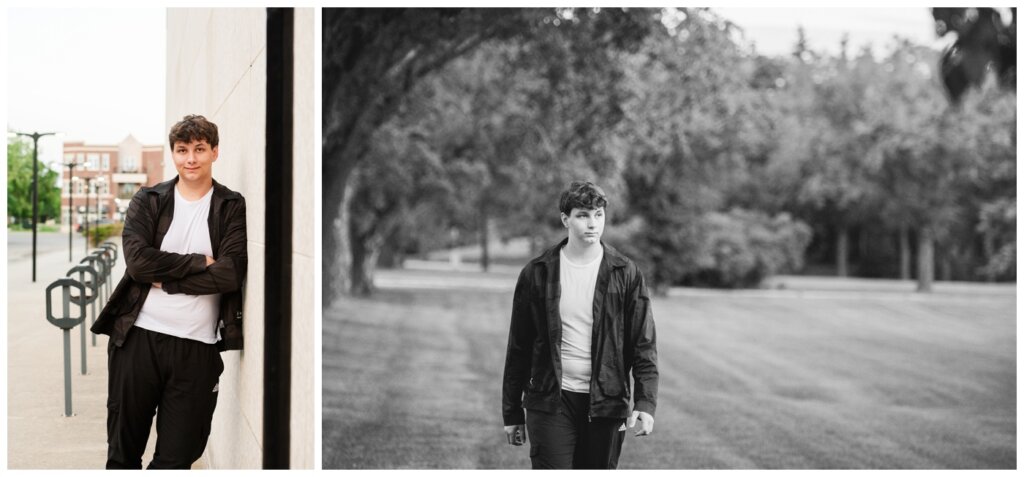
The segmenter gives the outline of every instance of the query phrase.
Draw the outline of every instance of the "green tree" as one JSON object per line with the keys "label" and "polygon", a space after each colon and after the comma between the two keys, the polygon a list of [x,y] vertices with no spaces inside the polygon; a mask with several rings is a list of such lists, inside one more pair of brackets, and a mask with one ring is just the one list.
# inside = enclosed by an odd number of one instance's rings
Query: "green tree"
{"label": "green tree", "polygon": [[[554,154],[581,155],[601,129],[617,120],[615,99],[603,88],[616,79],[614,63],[601,56],[605,50],[624,50],[637,43],[659,19],[656,10],[543,9],[505,11],[501,17],[478,11],[464,12],[464,17],[446,11],[450,29],[466,28],[466,33],[446,32],[440,40],[420,31],[421,40],[436,42],[418,49],[416,54],[433,54],[432,48],[447,49],[451,38],[461,38],[486,25],[485,33],[474,34],[473,48],[450,49],[442,62],[433,62],[429,70],[418,71],[394,93],[390,111],[380,110],[379,125],[359,118],[358,125],[378,132],[391,119],[418,124],[419,134],[413,141],[424,150],[439,155],[453,174],[474,174],[473,179],[451,188],[471,210],[482,243],[487,245],[488,218],[518,205],[517,197],[531,197],[528,188],[539,183],[527,181],[535,173],[550,179],[559,175],[528,166],[529,161]],[[351,182],[362,158],[379,157],[373,150],[380,142],[373,137],[339,136],[347,129],[329,130],[325,114],[325,179],[349,173],[349,179],[332,182],[331,192],[325,197],[325,221],[330,222],[335,201],[344,216],[360,205],[350,205],[359,187]],[[363,293],[373,290],[360,266],[374,262],[363,260],[370,249],[353,243],[351,247],[350,289]],[[339,101],[357,92],[357,96],[368,94],[363,89],[384,88],[377,79],[341,78],[348,85],[337,90]],[[379,235],[389,228],[368,227],[364,238],[377,247],[384,243]],[[381,28],[390,28],[388,21],[411,22],[394,30],[418,29],[424,19],[389,19]],[[329,102],[338,105],[340,118],[363,109],[346,109],[341,102]],[[329,247],[338,246],[333,237],[325,237],[325,255],[332,256]],[[499,57],[471,54],[483,45]],[[408,107],[421,98],[429,98],[435,105]],[[548,155],[539,154],[536,147],[555,145]],[[366,58],[367,62],[385,61],[393,52],[387,50],[382,58]],[[358,20],[347,36],[362,34]],[[337,199],[338,190],[351,190],[348,198]],[[431,115],[431,122],[415,119],[415,115]],[[446,114],[422,112],[433,107]],[[365,224],[364,218],[341,219]],[[349,65],[341,54],[338,67]],[[518,87],[518,78],[525,78],[526,86]],[[424,18],[434,18],[435,12],[427,11]],[[502,59],[516,64],[511,70]],[[373,182],[365,181],[365,187],[375,187]],[[459,223],[468,222],[463,212]],[[353,149],[358,142],[362,150]]]}
{"label": "green tree", "polygon": [[8,217],[20,222],[26,219],[31,220],[32,211],[31,198],[32,176],[32,159],[31,146],[20,139],[9,139],[7,146],[7,201]]}
{"label": "green tree", "polygon": [[[917,270],[919,290],[930,291],[935,274],[934,265],[938,262],[944,279],[950,279],[957,264],[966,278],[974,279],[981,267],[983,274],[1006,269],[999,266],[985,268],[986,264],[1016,253],[1006,246],[1012,236],[1005,234],[1006,222],[1015,220],[1015,212],[1004,205],[1015,197],[1015,112],[1011,93],[1002,92],[993,86],[983,88],[981,94],[965,99],[958,108],[949,108],[935,83],[940,74],[936,69],[937,53],[901,40],[882,64],[886,74],[879,76],[879,94],[867,101],[874,115],[871,120],[882,133],[868,159],[877,164],[876,181],[884,192],[885,199],[880,208],[883,223],[898,231],[902,278],[909,278],[910,232],[917,234]],[[975,251],[979,237],[984,245],[980,253]],[[936,260],[936,245],[942,251]]]}
{"label": "green tree", "polygon": [[[371,148],[371,155],[365,163],[356,169],[348,227],[352,251],[352,292],[361,295],[372,294],[374,270],[385,243],[399,233],[403,224],[414,222],[424,225],[424,221],[415,221],[416,216],[434,215],[435,195],[445,192],[446,181],[443,176],[443,166],[435,155],[418,145],[414,133],[389,122],[375,134],[377,147]],[[419,231],[429,233],[430,227]]]}
{"label": "green tree", "polygon": [[348,235],[348,210],[353,191],[350,182],[355,168],[367,158],[374,133],[398,111],[410,91],[426,76],[490,39],[513,34],[538,15],[535,10],[465,9],[325,9],[323,17],[324,46],[323,51],[323,144],[325,196],[323,201],[324,239],[324,302],[329,303],[350,287],[351,253]]}
{"label": "green tree", "polygon": [[809,217],[817,223],[826,224],[834,231],[837,275],[841,277],[849,276],[850,232],[852,228],[863,226],[877,211],[878,197],[876,185],[871,179],[871,169],[864,159],[878,133],[868,121],[867,98],[872,95],[878,73],[876,63],[870,51],[864,49],[855,59],[847,59],[845,52],[836,58],[826,58],[814,67],[815,82],[811,92],[813,99],[810,114],[816,124],[806,125],[814,131],[801,167],[803,180],[798,199],[805,209],[810,211]]}
{"label": "green tree", "polygon": [[[626,160],[622,175],[633,220],[614,232],[608,241],[619,241],[632,257],[637,258],[656,290],[680,282],[719,286],[748,286],[791,265],[799,267],[809,234],[804,227],[778,217],[779,227],[765,225],[777,220],[763,213],[729,209],[734,205],[750,204],[766,194],[748,189],[780,144],[775,138],[776,113],[765,108],[773,102],[774,90],[783,86],[776,63],[746,56],[731,39],[730,24],[709,11],[694,9],[671,31],[663,35],[652,35],[638,54],[631,56],[628,71],[634,91],[621,130]],[[792,239],[799,252],[794,258],[774,246]],[[795,260],[776,259],[787,255]]]}
{"label": "green tree", "polygon": [[[7,146],[7,191],[8,221],[13,220],[22,223],[30,223],[32,219],[32,143],[19,138],[9,139]],[[38,211],[40,222],[44,222],[51,218],[60,216],[61,190],[55,185],[60,174],[40,163],[38,171],[39,179]]]}

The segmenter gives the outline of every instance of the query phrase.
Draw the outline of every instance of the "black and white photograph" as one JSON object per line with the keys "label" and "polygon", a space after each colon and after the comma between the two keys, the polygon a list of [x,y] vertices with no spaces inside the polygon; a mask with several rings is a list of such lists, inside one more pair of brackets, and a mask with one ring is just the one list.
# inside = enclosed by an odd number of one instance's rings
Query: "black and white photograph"
{"label": "black and white photograph", "polygon": [[1016,269],[1016,8],[594,8],[323,8],[322,19],[322,469],[1009,469],[1017,468]]}

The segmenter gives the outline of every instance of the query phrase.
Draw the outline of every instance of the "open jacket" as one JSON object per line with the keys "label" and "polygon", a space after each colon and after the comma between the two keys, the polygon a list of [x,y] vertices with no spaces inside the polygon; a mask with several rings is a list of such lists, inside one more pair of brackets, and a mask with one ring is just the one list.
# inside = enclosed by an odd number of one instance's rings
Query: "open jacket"
{"label": "open jacket", "polygon": [[[629,416],[631,400],[637,410],[654,415],[658,383],[655,328],[648,291],[643,276],[636,265],[614,249],[602,243],[604,254],[598,273],[593,305],[592,372],[590,387],[590,418],[624,418]],[[525,424],[525,409],[556,413],[560,399],[562,371],[561,360],[562,325],[559,313],[560,288],[559,277],[559,251],[567,243],[567,238],[528,263],[522,270],[515,289],[504,373],[502,406],[504,425]],[[628,377],[633,376],[632,390]]]}
{"label": "open jacket", "polygon": [[179,180],[176,178],[150,187],[143,187],[132,198],[126,216],[122,238],[123,254],[126,264],[126,272],[111,295],[107,303],[91,328],[93,333],[110,335],[113,346],[122,346],[129,330],[134,324],[154,282],[159,282],[166,293],[198,295],[221,293],[217,324],[221,339],[216,343],[220,351],[243,348],[242,324],[243,304],[242,286],[246,275],[247,262],[246,208],[243,196],[214,181],[208,223],[215,263],[207,267],[204,254],[181,254],[161,251],[160,247],[173,219],[174,199],[174,187]]}

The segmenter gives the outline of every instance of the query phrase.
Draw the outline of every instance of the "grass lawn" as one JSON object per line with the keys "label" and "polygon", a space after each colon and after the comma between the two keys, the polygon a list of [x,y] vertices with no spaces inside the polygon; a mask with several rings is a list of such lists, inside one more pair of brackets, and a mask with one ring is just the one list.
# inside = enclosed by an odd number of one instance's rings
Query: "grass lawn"
{"label": "grass lawn", "polygon": [[[60,231],[60,225],[42,224],[37,224],[37,233],[51,233]],[[31,231],[32,229],[30,224],[28,227],[23,227],[19,224],[8,224],[8,230],[17,232],[20,231]]]}
{"label": "grass lawn", "polygon": [[[1016,462],[1015,296],[932,295],[918,299],[755,297],[711,294],[655,299],[661,381],[654,436],[638,439],[627,433],[619,468],[1015,468]],[[528,447],[514,448],[505,444],[500,413],[501,381],[514,275],[433,273],[438,279],[432,288],[389,288],[370,299],[349,299],[323,312],[323,468],[529,468]],[[378,282],[416,285],[408,272],[383,272]]]}

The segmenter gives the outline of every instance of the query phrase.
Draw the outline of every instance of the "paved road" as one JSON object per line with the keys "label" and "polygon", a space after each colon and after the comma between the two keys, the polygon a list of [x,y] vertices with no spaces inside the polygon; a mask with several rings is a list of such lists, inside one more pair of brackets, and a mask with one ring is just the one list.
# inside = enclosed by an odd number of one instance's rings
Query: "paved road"
{"label": "paved road", "polygon": [[[32,231],[8,231],[7,247],[9,263],[24,260],[31,260],[32,246]],[[65,260],[67,260],[68,244],[68,233],[40,232],[37,236],[37,261],[39,256],[53,252],[63,251]],[[79,234],[73,234],[71,250],[75,263],[85,256],[85,238]],[[94,249],[90,246],[90,252]],[[37,264],[37,275],[39,270]]]}
{"label": "paved road", "polygon": [[[704,291],[655,299],[661,379],[655,434],[643,439],[628,436],[620,463],[622,468],[811,468],[1012,468],[1016,466],[1016,297],[1003,286],[971,286],[971,293],[936,293],[899,300],[900,291],[867,290],[858,281],[845,296],[839,282],[829,281],[826,295],[798,296],[785,289],[775,296]],[[500,418],[500,385],[514,276],[491,274],[381,271],[379,280],[387,285],[372,299],[349,298],[323,311],[323,468],[528,468],[528,449],[506,446]]]}

